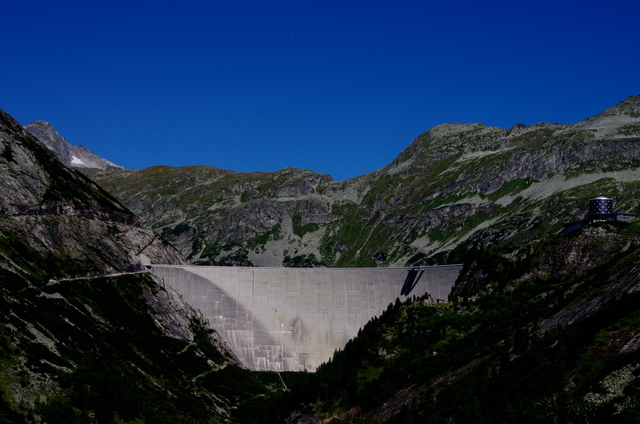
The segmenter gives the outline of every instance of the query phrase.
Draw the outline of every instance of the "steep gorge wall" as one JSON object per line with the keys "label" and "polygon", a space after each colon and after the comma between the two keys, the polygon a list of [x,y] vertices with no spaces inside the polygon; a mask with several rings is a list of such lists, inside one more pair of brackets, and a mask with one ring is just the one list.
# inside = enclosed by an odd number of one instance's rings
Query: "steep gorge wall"
{"label": "steep gorge wall", "polygon": [[[205,315],[211,324],[224,338],[241,361],[251,370],[290,371],[314,371],[322,363],[328,360],[336,350],[344,347],[348,340],[356,336],[359,329],[372,318],[379,315],[397,298],[406,299],[401,290],[408,273],[408,268],[268,268],[152,265],[152,273],[161,278],[185,297],[186,301]],[[433,299],[446,300],[461,269],[461,264],[425,268],[425,272],[409,296],[429,293]]]}

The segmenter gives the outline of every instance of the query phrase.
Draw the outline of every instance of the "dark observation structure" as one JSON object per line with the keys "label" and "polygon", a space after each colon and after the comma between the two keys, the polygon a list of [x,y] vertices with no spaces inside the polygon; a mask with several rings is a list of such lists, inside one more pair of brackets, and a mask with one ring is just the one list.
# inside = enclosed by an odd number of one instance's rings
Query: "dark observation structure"
{"label": "dark observation structure", "polygon": [[601,219],[605,220],[609,215],[613,213],[613,199],[601,196],[594,198],[589,200],[589,209],[588,218],[595,220]]}
{"label": "dark observation structure", "polygon": [[602,196],[598,196],[589,200],[589,210],[584,220],[583,220],[566,225],[560,234],[565,235],[577,230],[593,222],[612,221],[624,222],[636,219],[637,215],[633,213],[617,212],[613,211],[613,200],[614,199]]}
{"label": "dark observation structure", "polygon": [[586,220],[595,221],[616,221],[625,222],[636,218],[636,214],[621,212],[613,212],[613,199],[601,196],[589,200],[589,212]]}

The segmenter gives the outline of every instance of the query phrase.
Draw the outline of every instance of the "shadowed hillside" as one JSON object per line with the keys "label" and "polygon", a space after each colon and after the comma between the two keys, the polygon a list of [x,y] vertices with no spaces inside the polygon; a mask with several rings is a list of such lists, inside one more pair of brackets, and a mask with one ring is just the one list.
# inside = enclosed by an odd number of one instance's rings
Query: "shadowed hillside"
{"label": "shadowed hillside", "polygon": [[153,262],[183,264],[182,256],[155,233],[142,227],[138,218],[93,182],[59,162],[52,153],[4,112],[0,112],[0,316],[0,423],[100,423],[121,422],[176,423],[230,422],[234,405],[262,394],[266,391],[221,343],[214,332],[206,327],[204,317],[143,270],[139,256],[142,252]]}
{"label": "shadowed hillside", "polygon": [[495,423],[513,422],[522,423],[640,423],[640,297],[640,240],[636,234],[640,229],[637,223],[629,227],[601,224],[565,238],[553,237],[512,248],[496,245],[470,258],[459,280],[450,304],[433,305],[416,299],[390,306],[384,315],[372,321],[330,362],[295,387],[281,403],[274,405],[273,414],[288,422],[346,422],[369,423],[467,423],[472,422]]}

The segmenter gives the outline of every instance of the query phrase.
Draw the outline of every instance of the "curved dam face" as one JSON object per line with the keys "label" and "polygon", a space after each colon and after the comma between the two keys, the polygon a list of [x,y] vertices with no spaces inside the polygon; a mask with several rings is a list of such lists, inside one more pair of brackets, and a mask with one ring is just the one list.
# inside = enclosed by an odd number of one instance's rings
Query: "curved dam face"
{"label": "curved dam face", "polygon": [[[401,295],[410,268],[266,268],[151,265],[151,272],[180,293],[189,304],[201,311],[238,357],[249,369],[263,371],[314,371],[322,363],[330,359],[335,350],[343,348],[371,318],[378,316],[398,298],[405,300],[409,296]],[[425,271],[409,295],[418,296],[428,293],[435,299],[446,300],[463,265],[446,265],[420,268]]]}

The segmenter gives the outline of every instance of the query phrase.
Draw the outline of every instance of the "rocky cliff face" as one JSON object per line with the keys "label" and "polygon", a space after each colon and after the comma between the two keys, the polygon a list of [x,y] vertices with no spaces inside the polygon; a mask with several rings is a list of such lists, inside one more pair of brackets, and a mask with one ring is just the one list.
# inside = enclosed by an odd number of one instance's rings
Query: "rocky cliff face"
{"label": "rocky cliff face", "polygon": [[183,263],[181,255],[153,232],[142,227],[139,219],[91,180],[62,164],[54,154],[4,112],[0,113],[0,244],[18,260],[24,261],[19,266],[32,272],[55,277],[76,277],[81,275],[141,269],[140,253],[159,263]]}
{"label": "rocky cliff face", "polygon": [[59,422],[161,422],[182,423],[229,422],[236,404],[264,393],[264,388],[242,369],[234,356],[206,325],[206,319],[191,307],[176,293],[144,270],[140,257],[145,254],[154,263],[184,264],[182,256],[156,233],[142,227],[136,216],[88,178],[60,162],[51,151],[4,112],[0,111],[0,317],[0,421],[20,423]]}
{"label": "rocky cliff face", "polygon": [[91,171],[90,176],[142,218],[144,223],[166,237],[193,263],[268,266],[374,266],[413,265],[461,261],[468,251],[499,241],[526,242],[560,230],[565,223],[581,219],[587,207],[587,199],[602,193],[615,198],[617,210],[632,212],[639,211],[640,179],[640,96],[633,96],[600,114],[575,124],[563,125],[548,123],[502,129],[480,124],[442,124],[422,134],[386,168],[342,183],[311,171],[289,168],[277,172],[241,174],[209,167],[155,167],[138,171]]}
{"label": "rocky cliff face", "polygon": [[25,126],[25,129],[32,134],[54,152],[57,157],[66,165],[78,168],[92,168],[108,170],[122,170],[124,168],[96,155],[83,145],[74,146],[61,136],[50,123],[42,121],[36,121]]}

